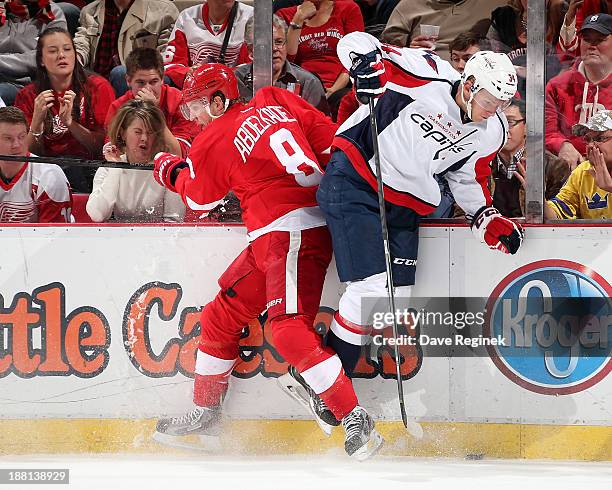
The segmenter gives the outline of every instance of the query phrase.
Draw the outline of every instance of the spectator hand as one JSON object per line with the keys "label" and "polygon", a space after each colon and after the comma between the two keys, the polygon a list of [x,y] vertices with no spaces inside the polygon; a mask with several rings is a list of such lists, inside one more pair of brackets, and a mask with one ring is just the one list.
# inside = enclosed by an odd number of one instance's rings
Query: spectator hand
{"label": "spectator hand", "polygon": [[497,250],[507,254],[515,254],[520,247],[524,235],[522,227],[518,224],[503,216],[493,207],[482,207],[474,216],[471,226],[473,232],[477,239],[484,243],[491,249]]}
{"label": "spectator hand", "polygon": [[155,155],[154,160],[154,178],[160,185],[176,193],[175,182],[180,170],[189,166],[181,157],[169,153],[161,152]]}
{"label": "spectator hand", "polygon": [[375,50],[365,54],[351,53],[352,65],[349,71],[350,76],[353,82],[357,99],[363,104],[367,104],[369,99],[378,97],[384,93],[387,79],[384,63],[381,54],[379,50]]}
{"label": "spectator hand", "polygon": [[526,162],[525,157],[521,158],[519,162],[517,162],[517,169],[513,174],[521,184],[521,185],[525,191],[526,189]]}
{"label": "spectator hand", "polygon": [[72,111],[73,107],[74,99],[77,95],[71,90],[67,90],[64,94],[59,101],[60,102],[59,117],[63,124],[68,128],[72,123]]}
{"label": "spectator hand", "polygon": [[559,152],[558,157],[567,164],[571,171],[573,171],[579,163],[583,160],[582,156],[570,142],[566,141],[562,145]]}
{"label": "spectator hand", "polygon": [[32,126],[38,123],[42,124],[45,118],[47,110],[53,106],[55,99],[54,95],[52,90],[46,90],[37,95],[34,101],[34,104],[32,120]]}
{"label": "spectator hand", "polygon": [[292,21],[300,25],[304,23],[307,20],[315,16],[317,12],[317,8],[312,1],[306,0],[298,7],[295,15]]}
{"label": "spectator hand", "polygon": [[596,146],[589,146],[587,150],[587,156],[593,168],[589,169],[589,171],[594,178],[598,187],[605,191],[612,192],[612,177],[606,163],[602,153]]}
{"label": "spectator hand", "polygon": [[103,146],[103,154],[106,161],[113,162],[121,162],[121,154],[119,150],[116,146],[109,142]]}
{"label": "spectator hand", "polygon": [[192,66],[188,69],[188,70],[186,74],[186,78],[190,75],[197,69],[202,65],[200,64],[196,64]]}
{"label": "spectator hand", "polygon": [[417,48],[434,49],[436,44],[436,40],[437,39],[422,35],[418,35],[412,39],[409,48]]}
{"label": "spectator hand", "polygon": [[584,1],[585,0],[569,0],[569,6],[567,12],[565,16],[565,25],[568,26],[574,22],[576,17],[576,13],[579,7],[581,7]]}
{"label": "spectator hand", "polygon": [[159,101],[154,93],[149,87],[145,87],[138,92],[135,98],[140,100],[153,102],[154,104],[158,105]]}

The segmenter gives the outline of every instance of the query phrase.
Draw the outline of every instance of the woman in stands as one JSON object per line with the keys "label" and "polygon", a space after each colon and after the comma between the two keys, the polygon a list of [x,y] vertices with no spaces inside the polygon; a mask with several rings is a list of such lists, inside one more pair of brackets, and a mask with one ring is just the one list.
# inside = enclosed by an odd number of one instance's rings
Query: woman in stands
{"label": "woman in stands", "polygon": [[364,31],[364,21],[358,5],[354,2],[326,0],[306,0],[299,6],[280,9],[276,13],[290,25],[287,34],[287,51],[289,59],[299,65],[306,70],[319,76],[325,88],[327,98],[335,118],[341,98],[349,89],[349,76],[341,64],[336,52],[338,41],[345,35],[354,31]]}
{"label": "woman in stands", "polygon": [[[94,176],[93,189],[86,206],[87,213],[94,222],[103,222],[109,220],[127,222],[141,222],[182,221],[186,209],[178,194],[168,191],[157,183],[150,171],[112,168],[99,168]],[[119,108],[109,126],[109,134],[110,144],[105,145],[104,154],[105,159],[112,162],[142,163],[151,162],[157,152],[166,150],[163,146],[163,136],[166,125],[164,116],[160,109],[152,102],[134,99],[127,102]]]}
{"label": "woman in stands", "polygon": [[[28,135],[28,148],[33,153],[46,156],[70,156],[88,159],[100,158],[104,137],[104,124],[106,113],[115,96],[114,92],[108,81],[98,75],[86,72],[76,60],[74,44],[70,34],[64,28],[50,28],[43,32],[38,39],[36,51],[36,77],[34,82],[26,86],[17,94],[15,105],[24,112],[30,125],[30,131]],[[93,173],[81,168],[69,167],[64,169],[73,190],[79,192],[90,192]]]}

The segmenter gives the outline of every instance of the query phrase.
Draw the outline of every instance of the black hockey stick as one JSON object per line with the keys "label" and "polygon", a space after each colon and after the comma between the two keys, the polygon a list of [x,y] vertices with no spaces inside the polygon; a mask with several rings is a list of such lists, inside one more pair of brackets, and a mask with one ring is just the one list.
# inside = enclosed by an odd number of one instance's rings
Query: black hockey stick
{"label": "black hockey stick", "polygon": [[0,161],[26,162],[39,163],[49,163],[61,166],[80,167],[103,167],[136,170],[153,170],[155,165],[148,163],[139,163],[113,162],[105,160],[91,160],[69,157],[53,157],[49,156],[45,157],[33,156],[18,156],[0,155]]}
{"label": "black hockey stick", "polygon": [[[379,150],[377,122],[375,111],[374,98],[369,98],[370,123],[371,127],[376,175],[378,190],[379,211],[381,218],[381,225],[383,242],[386,264],[387,286],[390,310],[393,315],[392,329],[394,338],[398,339],[399,335],[396,315],[394,285],[392,270],[392,265],[389,241],[385,202]],[[408,423],[404,400],[403,385],[401,374],[401,360],[397,341],[394,345],[394,351],[396,366],[397,385],[398,391],[400,410],[404,426],[408,429]]]}

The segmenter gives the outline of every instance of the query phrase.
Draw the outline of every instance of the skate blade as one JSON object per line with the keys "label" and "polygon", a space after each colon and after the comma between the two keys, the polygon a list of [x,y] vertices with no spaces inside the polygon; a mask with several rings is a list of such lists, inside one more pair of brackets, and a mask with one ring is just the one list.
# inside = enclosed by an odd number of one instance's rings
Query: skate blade
{"label": "skate blade", "polygon": [[422,439],[424,435],[424,432],[422,426],[418,422],[410,420],[408,420],[408,424],[407,429],[411,436],[418,440]]}
{"label": "skate blade", "polygon": [[201,434],[199,435],[175,436],[161,433],[156,431],[151,438],[160,444],[170,447],[190,450],[192,451],[216,453],[221,451],[221,444],[219,436]]}
{"label": "skate blade", "polygon": [[326,437],[330,437],[332,433],[333,427],[322,420],[316,414],[311,408],[310,403],[310,398],[303,387],[288,373],[277,378],[277,382],[282,390],[292,398],[305,407],[314,418]]}
{"label": "skate blade", "polygon": [[374,456],[381,448],[384,442],[383,438],[376,430],[372,430],[369,441],[363,446],[354,452],[351,456],[353,458],[360,462],[362,462]]}

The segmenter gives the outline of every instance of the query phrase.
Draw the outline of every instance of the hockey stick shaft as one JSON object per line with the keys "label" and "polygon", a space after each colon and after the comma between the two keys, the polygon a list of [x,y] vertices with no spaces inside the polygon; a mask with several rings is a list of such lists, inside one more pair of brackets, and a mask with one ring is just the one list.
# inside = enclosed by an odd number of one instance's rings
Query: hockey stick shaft
{"label": "hockey stick shaft", "polygon": [[[369,101],[370,121],[371,129],[378,190],[378,198],[381,221],[381,227],[386,265],[387,287],[390,310],[393,317],[392,327],[394,339],[398,339],[399,335],[397,321],[391,256],[387,222],[385,201],[379,150],[377,121],[375,111],[374,99],[370,97]],[[394,346],[394,351],[396,366],[397,385],[400,409],[403,424],[407,428],[408,424],[403,391],[403,383],[401,375],[401,360],[397,341]]]}
{"label": "hockey stick shaft", "polygon": [[155,165],[148,163],[139,163],[113,162],[105,160],[90,160],[68,157],[50,157],[28,156],[18,156],[0,155],[0,161],[25,162],[40,163],[55,164],[60,166],[81,167],[103,167],[136,170],[153,170]]}

